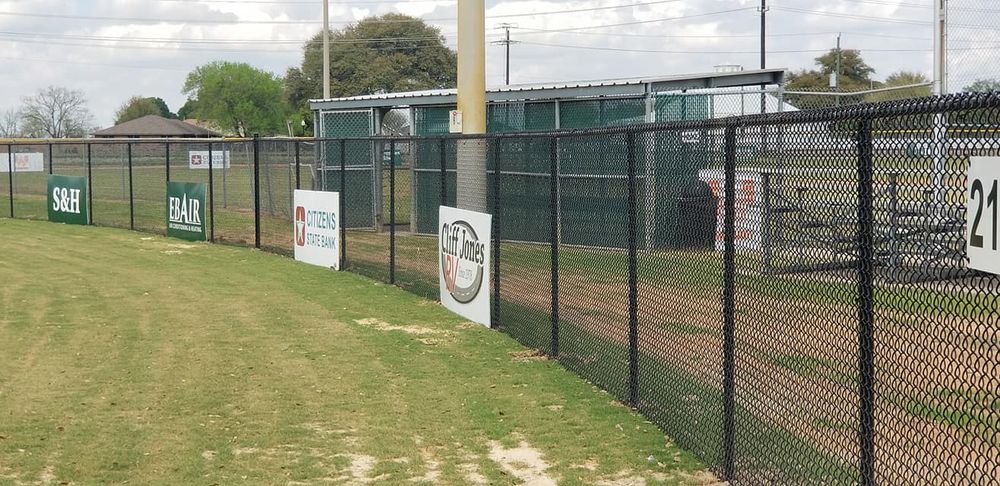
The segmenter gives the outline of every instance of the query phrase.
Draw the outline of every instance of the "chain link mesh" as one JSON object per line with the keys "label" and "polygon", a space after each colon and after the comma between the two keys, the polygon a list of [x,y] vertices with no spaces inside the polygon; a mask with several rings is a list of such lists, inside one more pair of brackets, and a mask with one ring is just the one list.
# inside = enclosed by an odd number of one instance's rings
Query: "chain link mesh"
{"label": "chain link mesh", "polygon": [[[997,377],[1000,277],[970,269],[966,249],[969,157],[1000,155],[1000,144],[992,128],[1000,123],[1000,96],[993,94],[921,99],[841,109],[540,134],[485,135],[487,209],[494,215],[493,318],[497,326],[527,346],[542,351],[641,412],[730,483],[988,484],[997,478],[1000,384]],[[354,178],[343,197],[368,201],[358,209],[377,223],[347,231],[348,269],[433,297],[438,288],[437,206],[455,202],[455,137],[380,138],[304,141],[211,142],[234,155],[225,184],[214,171],[216,240],[244,244],[253,240],[253,155],[259,160],[261,245],[270,251],[291,251],[291,194],[296,185],[339,190],[340,173],[331,171],[331,151],[377,179]],[[132,178],[127,167],[128,145],[119,141],[53,144],[50,164],[57,174],[86,175],[89,148],[96,225],[129,226],[128,184],[133,186],[137,228],[162,232],[162,189],[165,142],[132,142]],[[44,173],[16,174],[14,197],[17,217],[45,218]],[[171,142],[170,180],[207,182],[208,171],[187,169],[188,150],[207,150],[208,142]],[[609,100],[578,105],[581,114],[612,125],[632,119],[636,106]],[[691,95],[656,102],[664,117],[705,109],[704,99]],[[47,145],[14,144],[15,153],[47,152]],[[323,167],[305,168],[304,152]]]}

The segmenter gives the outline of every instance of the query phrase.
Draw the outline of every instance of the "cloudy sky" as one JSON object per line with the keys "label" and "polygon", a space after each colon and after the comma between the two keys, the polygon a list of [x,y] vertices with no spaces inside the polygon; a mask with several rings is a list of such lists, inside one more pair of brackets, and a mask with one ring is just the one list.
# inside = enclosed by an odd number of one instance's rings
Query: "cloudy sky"
{"label": "cloudy sky", "polygon": [[[84,91],[98,126],[110,125],[116,108],[131,95],[161,96],[175,112],[185,101],[180,89],[189,70],[212,60],[242,61],[279,74],[301,62],[301,43],[320,29],[322,0],[0,0],[0,40],[3,44],[0,109],[17,108],[22,97],[47,84]],[[748,68],[758,67],[759,0],[487,0],[488,41],[500,39],[499,24],[515,24],[512,34],[512,83],[529,83],[707,72],[719,64],[741,64]],[[859,48],[880,79],[899,69],[931,73],[933,0],[768,0],[768,67],[811,68],[813,58],[835,45],[837,33],[842,32],[844,48]],[[964,67],[954,72],[965,79],[1000,73],[1000,59],[989,60],[1000,47],[995,21],[1000,13],[993,0],[950,0],[961,5],[951,18],[963,31],[952,34]],[[330,0],[331,27],[339,28],[370,15],[397,12],[423,17],[441,30],[452,48],[456,40],[456,1],[411,0],[393,3],[368,0]],[[488,46],[488,85],[503,83],[503,47]]]}

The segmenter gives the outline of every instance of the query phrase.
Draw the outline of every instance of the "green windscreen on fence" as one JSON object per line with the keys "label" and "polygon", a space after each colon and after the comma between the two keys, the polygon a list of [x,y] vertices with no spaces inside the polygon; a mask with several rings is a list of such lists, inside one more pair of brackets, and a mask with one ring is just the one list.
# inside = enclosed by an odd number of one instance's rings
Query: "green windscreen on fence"
{"label": "green windscreen on fence", "polygon": [[[343,159],[345,185],[343,198],[345,213],[342,217],[347,228],[371,228],[375,226],[374,192],[375,186],[372,143],[367,141],[323,142],[322,149],[325,153],[322,184],[325,191],[341,191],[341,143],[343,143],[344,161]],[[322,137],[361,137],[373,135],[373,112],[369,110],[326,112],[322,113]]]}

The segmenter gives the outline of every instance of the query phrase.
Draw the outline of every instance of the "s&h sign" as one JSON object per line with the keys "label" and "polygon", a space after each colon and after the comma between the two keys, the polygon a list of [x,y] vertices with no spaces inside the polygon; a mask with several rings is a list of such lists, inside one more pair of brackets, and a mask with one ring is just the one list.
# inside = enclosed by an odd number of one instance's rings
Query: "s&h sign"
{"label": "s&h sign", "polygon": [[446,308],[466,318],[489,327],[491,326],[490,285],[491,239],[492,215],[442,206],[439,210],[439,276],[440,300]]}
{"label": "s&h sign", "polygon": [[89,224],[88,195],[87,178],[74,176],[48,175],[48,221],[85,225]]}
{"label": "s&h sign", "polygon": [[340,269],[340,229],[339,193],[303,190],[294,190],[294,255],[296,260],[328,268]]}

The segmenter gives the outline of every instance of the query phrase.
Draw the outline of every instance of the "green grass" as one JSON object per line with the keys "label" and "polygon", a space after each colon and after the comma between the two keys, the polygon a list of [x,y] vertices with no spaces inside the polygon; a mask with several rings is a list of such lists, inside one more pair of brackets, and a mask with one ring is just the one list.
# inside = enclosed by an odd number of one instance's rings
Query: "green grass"
{"label": "green grass", "polygon": [[491,452],[526,442],[549,465],[544,473],[567,484],[590,484],[625,473],[660,485],[705,481],[693,456],[676,448],[657,428],[552,361],[519,359],[510,354],[523,349],[505,335],[463,322],[434,303],[353,274],[332,272],[269,254],[238,248],[185,242],[112,229],[0,220],[0,455],[0,483],[252,484],[350,482],[375,477],[389,485],[423,477],[426,483],[467,484],[467,470],[476,469],[490,484],[516,484],[521,481]]}

